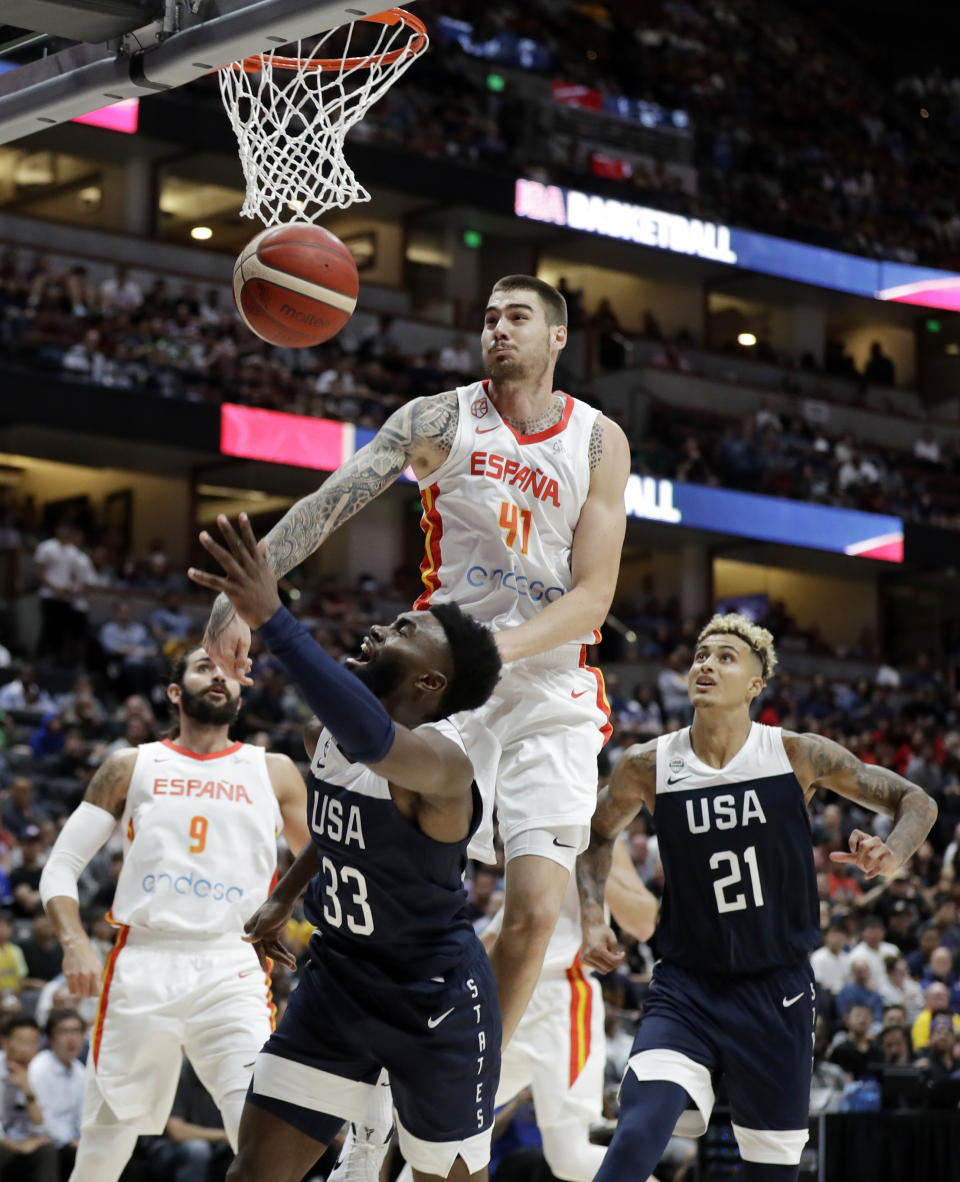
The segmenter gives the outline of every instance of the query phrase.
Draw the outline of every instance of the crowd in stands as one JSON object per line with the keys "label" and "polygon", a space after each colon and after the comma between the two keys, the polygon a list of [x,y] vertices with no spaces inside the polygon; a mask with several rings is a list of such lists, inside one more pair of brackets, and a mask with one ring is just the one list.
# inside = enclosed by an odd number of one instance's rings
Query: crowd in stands
{"label": "crowd in stands", "polygon": [[[956,170],[956,141],[924,123],[919,96],[947,107],[955,130],[957,102],[951,83],[938,74],[926,79],[906,78],[894,93],[869,71],[869,59],[832,43],[826,25],[805,17],[802,5],[779,6],[775,15],[758,0],[653,0],[643,5],[597,5],[565,0],[499,4],[484,12],[463,0],[444,0],[439,12],[472,23],[475,44],[505,33],[530,39],[549,53],[546,78],[685,111],[692,125],[699,185],[694,193],[653,158],[625,170],[623,183],[590,176],[591,191],[866,255],[947,267],[960,266],[960,207],[949,182]],[[509,85],[493,93],[462,71],[463,51],[450,43],[424,60],[372,110],[352,134],[403,146],[422,153],[531,174],[560,183],[581,184],[592,163],[577,137],[558,135],[549,97],[538,103],[518,99]],[[612,117],[608,134],[615,145],[621,129]]]}
{"label": "crowd in stands", "polygon": [[[121,267],[97,287],[89,283],[83,265],[57,271],[41,255],[26,259],[9,250],[0,259],[0,348],[15,365],[47,370],[69,380],[195,400],[237,402],[377,427],[410,397],[437,392],[477,376],[466,340],[456,337],[445,347],[414,355],[404,350],[402,332],[387,315],[365,333],[346,329],[335,341],[315,349],[278,349],[266,345],[247,330],[231,308],[222,308],[217,288],[201,296],[194,285],[157,278],[146,291]],[[740,419],[714,411],[677,412],[657,405],[643,429],[632,438],[635,470],[682,480],[858,508],[947,525],[960,523],[960,437],[943,446],[926,430],[910,453],[860,444],[853,436],[833,437],[798,414],[788,418],[768,410]],[[572,323],[583,327],[599,369],[615,370],[626,365],[630,343],[606,299],[587,315],[580,291],[567,289]],[[804,368],[882,388],[894,382],[894,366],[877,341],[862,375],[838,342],[830,341],[821,364],[807,357]],[[688,333],[668,341],[653,314],[646,314],[643,336],[661,346],[650,365],[680,372],[692,370],[685,353],[694,342]],[[792,390],[790,370],[784,370],[783,388]]]}

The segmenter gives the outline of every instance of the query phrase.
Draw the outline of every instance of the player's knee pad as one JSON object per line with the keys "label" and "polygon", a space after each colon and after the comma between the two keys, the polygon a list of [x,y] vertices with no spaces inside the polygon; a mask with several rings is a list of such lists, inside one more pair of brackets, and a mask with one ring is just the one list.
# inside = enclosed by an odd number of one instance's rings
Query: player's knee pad
{"label": "player's knee pad", "polygon": [[583,1123],[572,1121],[566,1125],[556,1125],[541,1129],[543,1153],[552,1174],[562,1182],[592,1182],[604,1159],[605,1147],[590,1143],[588,1130]]}
{"label": "player's knee pad", "polygon": [[617,1128],[594,1182],[620,1182],[626,1178],[648,1178],[654,1171],[670,1138],[678,1117],[685,1109],[689,1099],[687,1092],[678,1084],[666,1081],[641,1081],[628,1069],[621,1087],[621,1108]]}
{"label": "player's knee pad", "polygon": [[109,1125],[92,1125],[83,1129],[69,1182],[117,1182],[132,1155],[138,1136],[137,1127],[130,1128],[118,1123]]}
{"label": "player's knee pad", "polygon": [[223,1121],[224,1128],[231,1148],[236,1154],[238,1143],[238,1134],[241,1117],[247,1093],[246,1089],[239,1089],[223,1094],[218,1105]]}

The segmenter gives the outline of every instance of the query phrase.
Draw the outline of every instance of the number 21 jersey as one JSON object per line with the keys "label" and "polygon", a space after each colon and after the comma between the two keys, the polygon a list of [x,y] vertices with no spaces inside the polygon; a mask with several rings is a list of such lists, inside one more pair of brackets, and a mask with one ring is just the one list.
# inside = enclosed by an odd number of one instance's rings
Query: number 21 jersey
{"label": "number 21 jersey", "polygon": [[819,942],[819,907],[809,819],[802,789],[786,754],[780,728],[754,723],[743,746],[725,767],[718,769],[701,762],[692,749],[689,727],[660,737],[657,744],[655,825],[666,882],[657,934],[657,952],[662,959],[696,971],[730,976],[763,972],[800,963]]}

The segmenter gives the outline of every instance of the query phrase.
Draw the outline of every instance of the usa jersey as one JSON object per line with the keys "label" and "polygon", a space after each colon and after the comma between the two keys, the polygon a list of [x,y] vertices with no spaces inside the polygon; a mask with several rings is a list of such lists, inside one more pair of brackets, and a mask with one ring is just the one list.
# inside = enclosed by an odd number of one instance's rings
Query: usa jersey
{"label": "usa jersey", "polygon": [[[392,799],[387,779],[344,756],[327,729],[321,733],[308,777],[308,814],[311,836],[319,855],[320,869],[307,891],[304,914],[319,929],[323,945],[355,962],[363,962],[403,981],[414,981],[444,974],[475,949],[478,941],[467,915],[463,876],[467,861],[466,847],[482,816],[482,800],[474,784],[470,832],[459,842],[446,843],[433,840],[401,814]],[[457,728],[445,721],[428,725],[463,747]]]}
{"label": "usa jersey", "polygon": [[818,898],[809,819],[802,790],[787,756],[780,728],[753,723],[745,744],[725,767],[718,769],[701,762],[692,750],[689,727],[659,737],[657,745],[655,822],[666,882],[656,943],[662,960],[702,972],[729,975],[752,974],[795,965],[804,960],[820,940]]}
{"label": "usa jersey", "polygon": [[139,746],[122,817],[124,859],[110,915],[112,922],[156,931],[242,935],[243,924],[265,900],[276,877],[276,835],[284,824],[262,748],[237,742],[218,753],[199,755],[166,740]]}
{"label": "usa jersey", "polygon": [[[522,435],[503,419],[487,394],[487,381],[457,389],[459,416],[455,441],[444,463],[420,482],[426,552],[420,569],[425,590],[415,604],[417,609],[452,601],[497,630],[522,623],[572,588],[571,553],[574,531],[590,488],[589,440],[599,412],[566,393],[562,418],[553,426],[536,434]],[[595,642],[600,634],[590,633],[574,641],[578,644]]]}

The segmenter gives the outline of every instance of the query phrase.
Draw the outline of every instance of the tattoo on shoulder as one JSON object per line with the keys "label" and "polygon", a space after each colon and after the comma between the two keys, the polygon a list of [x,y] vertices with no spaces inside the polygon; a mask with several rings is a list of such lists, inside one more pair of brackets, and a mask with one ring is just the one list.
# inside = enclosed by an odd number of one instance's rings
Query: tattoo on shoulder
{"label": "tattoo on shoulder", "polygon": [[589,468],[591,472],[595,470],[602,457],[604,433],[603,417],[599,414],[594,423],[589,440],[588,451]]}
{"label": "tattoo on shoulder", "polygon": [[114,757],[108,759],[97,771],[89,783],[85,797],[86,801],[112,813],[118,819],[122,814],[131,772],[131,768],[126,760]]}
{"label": "tattoo on shoulder", "polygon": [[439,396],[415,399],[393,413],[368,445],[355,454],[314,493],[297,502],[267,536],[267,559],[278,576],[285,575],[317,549],[331,533],[371,501],[405,470],[417,448],[425,444],[439,451],[449,451],[455,437],[458,417],[458,405],[456,392],[448,392]]}

